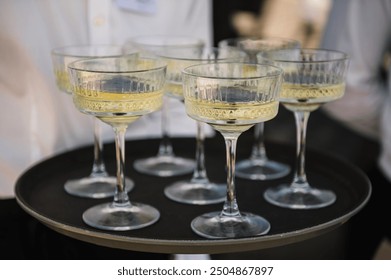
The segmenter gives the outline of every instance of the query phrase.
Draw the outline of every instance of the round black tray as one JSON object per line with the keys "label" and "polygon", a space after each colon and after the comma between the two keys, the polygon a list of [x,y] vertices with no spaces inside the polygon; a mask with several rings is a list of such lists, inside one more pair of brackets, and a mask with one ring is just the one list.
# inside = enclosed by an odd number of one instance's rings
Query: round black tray
{"label": "round black tray", "polygon": [[[238,204],[241,211],[251,212],[264,216],[271,224],[271,230],[267,235],[256,237],[216,240],[203,239],[191,231],[190,223],[193,218],[203,213],[222,209],[222,204],[199,206],[177,203],[166,198],[163,193],[164,187],[175,181],[189,179],[191,175],[168,178],[161,178],[137,173],[132,167],[134,159],[155,155],[160,141],[153,139],[126,142],[126,174],[134,180],[135,188],[130,194],[131,201],[143,202],[154,206],[160,210],[161,218],[157,223],[146,228],[131,231],[117,232],[99,230],[88,226],[82,220],[82,212],[92,206],[112,199],[98,200],[74,197],[65,192],[63,186],[66,180],[88,175],[92,164],[93,149],[89,146],[61,154],[43,161],[28,169],[18,180],[15,189],[17,201],[25,211],[55,231],[74,238],[103,246],[139,251],[161,253],[205,253],[209,254],[248,251],[284,245],[304,240],[332,230],[345,222],[362,208],[370,197],[371,187],[369,180],[360,170],[345,160],[317,152],[307,151],[306,169],[309,182],[316,187],[333,190],[337,196],[337,201],[331,206],[314,210],[290,210],[271,205],[264,200],[263,193],[266,188],[291,181],[292,173],[282,179],[267,181],[253,181],[236,178]],[[206,165],[209,177],[212,181],[225,182],[226,178],[225,167],[225,147],[221,136],[206,140]],[[295,147],[271,143],[267,143],[269,157],[292,165],[295,154]],[[194,158],[195,139],[186,138],[177,138],[172,140],[177,155]],[[109,173],[115,174],[115,154],[113,143],[105,145],[105,160]],[[250,147],[241,143],[239,138],[238,159],[248,156]]]}

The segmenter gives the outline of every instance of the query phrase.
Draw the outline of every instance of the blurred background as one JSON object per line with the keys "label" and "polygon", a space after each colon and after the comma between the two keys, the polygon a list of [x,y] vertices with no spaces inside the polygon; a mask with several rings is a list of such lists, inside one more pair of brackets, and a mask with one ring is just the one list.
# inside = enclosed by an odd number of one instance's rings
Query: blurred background
{"label": "blurred background", "polygon": [[303,47],[315,48],[319,46],[322,35],[322,31],[327,19],[328,14],[331,4],[331,0],[248,0],[244,1],[230,0],[213,0],[214,45],[223,39],[237,37],[249,37],[270,36],[288,38],[299,40]]}

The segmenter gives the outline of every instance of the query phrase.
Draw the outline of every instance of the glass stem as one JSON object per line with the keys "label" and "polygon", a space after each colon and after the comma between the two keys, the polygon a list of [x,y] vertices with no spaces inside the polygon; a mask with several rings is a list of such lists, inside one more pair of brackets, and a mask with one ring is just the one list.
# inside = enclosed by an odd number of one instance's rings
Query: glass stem
{"label": "glass stem", "polygon": [[224,135],[225,142],[226,146],[227,172],[227,193],[226,200],[224,204],[221,216],[240,216],[240,214],[236,198],[235,177],[235,170],[236,152],[236,148],[237,140],[239,135],[234,135],[230,134],[229,136]]}
{"label": "glass stem", "polygon": [[309,187],[306,176],[305,171],[305,159],[306,141],[306,137],[307,125],[310,114],[310,112],[306,111],[295,111],[294,113],[296,125],[297,135],[296,164],[296,169],[294,177],[292,187]]}
{"label": "glass stem", "polygon": [[173,149],[170,139],[168,131],[169,122],[168,113],[168,101],[167,97],[163,96],[163,102],[161,110],[161,123],[162,135],[162,139],[159,146],[158,156],[163,156],[170,157],[174,156]]}
{"label": "glass stem", "polygon": [[[263,122],[255,125],[254,132],[254,145],[253,145],[251,154],[250,159],[253,160],[257,160],[266,162],[267,158],[266,151],[264,143],[264,124]],[[250,63],[257,63],[257,52],[249,51],[247,52],[249,59]]]}
{"label": "glass stem", "polygon": [[196,124],[197,128],[196,137],[196,151],[195,158],[196,164],[191,181],[191,182],[196,183],[208,183],[209,181],[207,177],[207,174],[205,166],[205,156],[204,145],[205,137],[203,129],[203,125],[202,123],[197,121]]}
{"label": "glass stem", "polygon": [[103,144],[101,134],[101,125],[100,121],[96,118],[94,116],[93,120],[94,126],[94,160],[91,174],[89,175],[92,177],[103,177],[108,176],[103,159]]}
{"label": "glass stem", "polygon": [[267,161],[266,148],[265,150],[264,139],[264,124],[263,122],[255,125],[254,132],[254,144],[252,150],[250,159],[254,160]]}
{"label": "glass stem", "polygon": [[125,189],[125,177],[124,173],[125,165],[125,136],[127,125],[117,125],[113,127],[115,134],[116,159],[117,169],[117,188],[114,197],[114,204],[117,206],[127,206],[130,204],[128,195]]}

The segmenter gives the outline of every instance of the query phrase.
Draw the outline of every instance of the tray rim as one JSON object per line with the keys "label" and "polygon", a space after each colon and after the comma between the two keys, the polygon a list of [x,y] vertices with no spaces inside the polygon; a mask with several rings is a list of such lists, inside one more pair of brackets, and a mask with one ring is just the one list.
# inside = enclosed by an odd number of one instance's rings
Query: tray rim
{"label": "tray rim", "polygon": [[367,197],[360,205],[350,212],[338,218],[325,223],[299,230],[278,234],[236,239],[196,240],[174,240],[131,237],[106,233],[83,229],[58,222],[39,214],[25,204],[17,197],[18,204],[28,213],[50,228],[60,233],[73,238],[98,245],[114,248],[145,252],[160,253],[193,254],[205,253],[209,254],[222,253],[239,252],[257,250],[280,246],[303,241],[330,231],[345,223],[352,216],[360,210],[367,202],[370,196],[370,191]]}

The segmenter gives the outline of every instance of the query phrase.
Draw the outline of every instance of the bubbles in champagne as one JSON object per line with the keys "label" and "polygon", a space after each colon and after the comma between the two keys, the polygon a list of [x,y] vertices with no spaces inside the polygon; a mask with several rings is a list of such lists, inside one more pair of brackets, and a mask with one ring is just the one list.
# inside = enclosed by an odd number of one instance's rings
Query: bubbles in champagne
{"label": "bubbles in champagne", "polygon": [[303,110],[312,111],[316,109],[324,103],[332,101],[340,98],[343,96],[345,89],[345,83],[334,84],[330,85],[330,84],[319,85],[315,84],[299,84],[283,83],[280,94],[280,100],[283,105],[290,110],[294,111],[297,110]]}
{"label": "bubbles in champagne", "polygon": [[198,100],[190,98],[186,100],[186,110],[189,115],[198,120],[211,124],[232,126],[236,126],[238,128],[230,128],[240,130],[240,126],[247,125],[252,125],[259,122],[263,122],[272,119],[277,115],[278,109],[278,102],[276,101],[264,103],[260,102],[229,103],[206,101],[208,100]]}
{"label": "bubbles in champagne", "polygon": [[119,114],[129,116],[139,116],[158,110],[162,104],[162,92],[158,91],[143,93],[114,93],[93,91],[89,91],[85,89],[75,89],[74,100],[75,105],[80,111],[97,116],[97,117],[114,118],[119,117]]}

